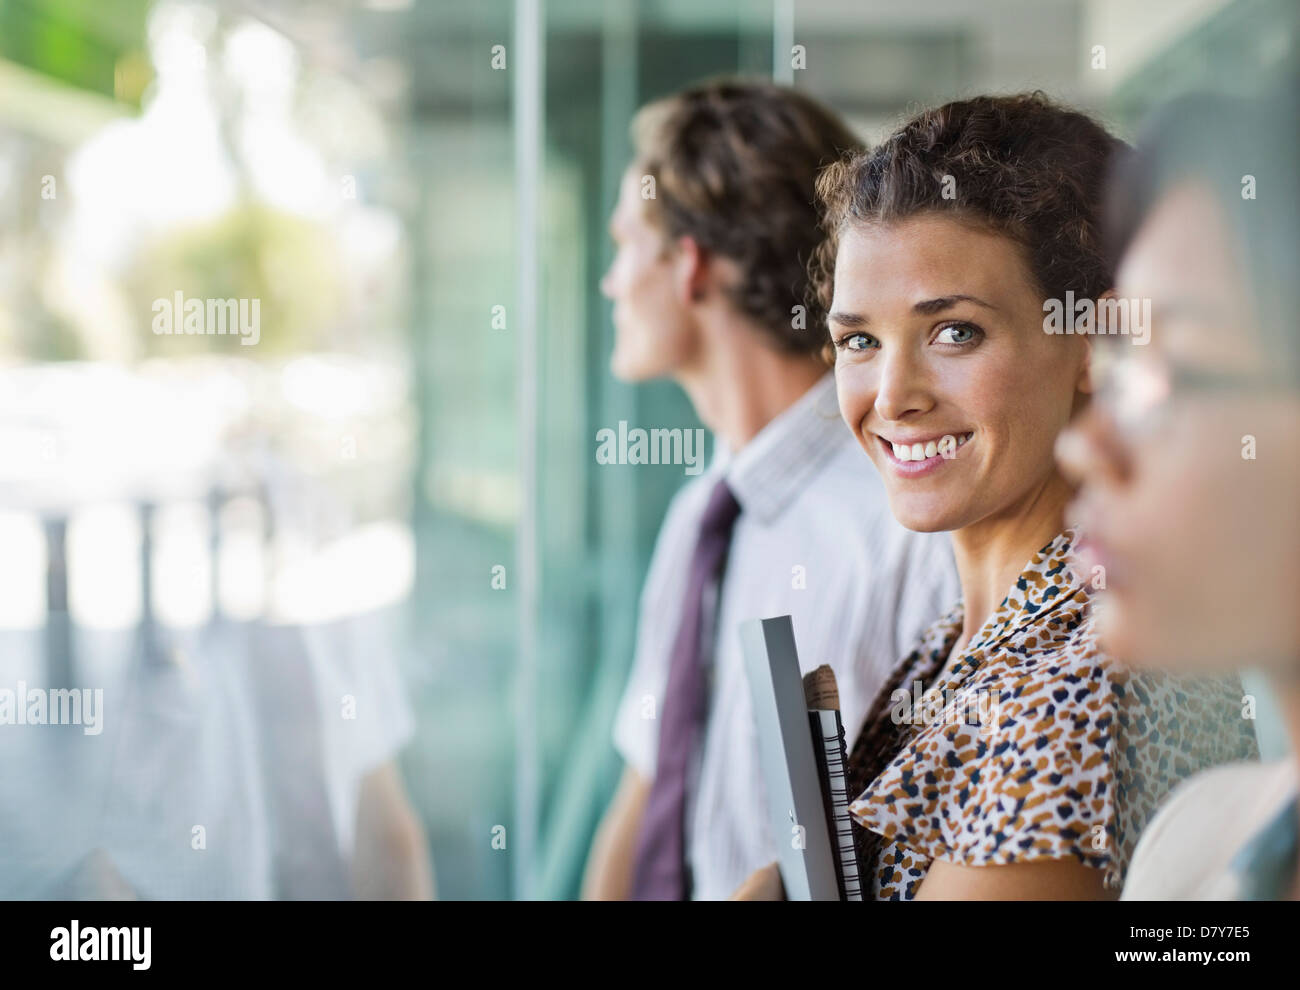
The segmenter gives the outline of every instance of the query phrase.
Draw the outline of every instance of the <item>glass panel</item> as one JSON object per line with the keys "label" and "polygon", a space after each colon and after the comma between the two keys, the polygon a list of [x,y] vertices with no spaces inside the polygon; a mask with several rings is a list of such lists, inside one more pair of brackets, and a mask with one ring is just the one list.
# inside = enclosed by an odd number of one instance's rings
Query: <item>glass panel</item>
{"label": "glass panel", "polygon": [[[609,731],[631,664],[641,583],[668,500],[687,478],[682,465],[601,465],[595,455],[600,429],[699,427],[683,391],[669,382],[630,387],[611,377],[612,319],[598,283],[613,254],[605,225],[631,152],[628,127],[638,106],[713,74],[775,75],[827,102],[874,142],[912,108],[977,92],[1039,89],[1130,125],[1151,103],[1202,82],[1260,83],[1295,70],[1295,5],[1287,0],[1228,1],[1129,33],[1126,4],[1083,0],[918,4],[911,0],[495,0],[298,5],[176,0],[15,0],[0,5],[0,590],[0,690],[104,690],[103,734],[0,729],[0,896],[300,897],[348,894],[362,810],[401,804],[374,774],[396,757],[444,898],[573,898],[595,827],[621,771]],[[1087,59],[1096,25],[1127,47],[1126,76],[1092,72]]]}
{"label": "glass panel", "polygon": [[413,199],[411,352],[422,422],[414,483],[414,520],[417,553],[408,672],[420,730],[403,760],[405,775],[430,834],[440,897],[502,899],[512,895],[511,863],[514,849],[515,662],[519,644],[515,538],[522,497],[518,474],[519,444],[528,438],[515,401],[520,314],[515,309],[517,192],[511,110],[513,73],[518,71],[513,32],[513,4],[507,0],[471,4],[417,4],[400,16],[391,38],[411,75],[413,98],[404,142]]}

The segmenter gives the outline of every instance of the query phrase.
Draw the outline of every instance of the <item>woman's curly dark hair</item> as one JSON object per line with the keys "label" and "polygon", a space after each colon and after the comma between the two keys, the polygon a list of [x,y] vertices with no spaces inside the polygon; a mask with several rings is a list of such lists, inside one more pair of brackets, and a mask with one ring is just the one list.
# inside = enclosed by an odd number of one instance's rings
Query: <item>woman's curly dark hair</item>
{"label": "woman's curly dark hair", "polygon": [[922,111],[873,151],[842,158],[821,172],[817,184],[824,238],[810,261],[810,274],[822,313],[830,310],[837,245],[844,228],[855,223],[889,223],[925,212],[943,212],[1010,237],[1020,245],[1043,298],[1062,298],[1068,289],[1078,298],[1096,298],[1111,287],[1114,274],[1103,237],[1102,220],[1105,181],[1111,156],[1126,146],[1087,115],[1056,104],[1040,92],[1006,96],[981,96]]}

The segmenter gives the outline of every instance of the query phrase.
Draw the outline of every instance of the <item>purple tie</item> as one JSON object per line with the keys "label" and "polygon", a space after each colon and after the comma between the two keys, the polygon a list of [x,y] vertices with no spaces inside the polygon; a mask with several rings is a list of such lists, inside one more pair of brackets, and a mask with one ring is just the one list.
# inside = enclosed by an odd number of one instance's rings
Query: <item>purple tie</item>
{"label": "purple tie", "polygon": [[674,642],[669,676],[662,711],[656,771],[639,837],[632,894],[633,900],[684,900],[690,891],[685,860],[685,799],[689,766],[699,743],[708,708],[704,658],[704,590],[718,577],[728,552],[732,530],[741,508],[724,480],[716,484],[704,514],[690,569],[680,625]]}

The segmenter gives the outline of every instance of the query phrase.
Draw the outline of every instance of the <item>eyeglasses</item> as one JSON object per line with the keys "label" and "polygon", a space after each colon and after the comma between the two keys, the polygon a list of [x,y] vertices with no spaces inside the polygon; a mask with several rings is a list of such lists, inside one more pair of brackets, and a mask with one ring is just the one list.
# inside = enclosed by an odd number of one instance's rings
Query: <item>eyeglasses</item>
{"label": "eyeglasses", "polygon": [[1092,371],[1095,400],[1109,410],[1120,428],[1131,433],[1144,433],[1159,430],[1179,400],[1215,395],[1265,395],[1279,392],[1293,394],[1298,390],[1295,382],[1279,375],[1222,372],[1176,363],[1133,346],[1113,341],[1092,348]]}

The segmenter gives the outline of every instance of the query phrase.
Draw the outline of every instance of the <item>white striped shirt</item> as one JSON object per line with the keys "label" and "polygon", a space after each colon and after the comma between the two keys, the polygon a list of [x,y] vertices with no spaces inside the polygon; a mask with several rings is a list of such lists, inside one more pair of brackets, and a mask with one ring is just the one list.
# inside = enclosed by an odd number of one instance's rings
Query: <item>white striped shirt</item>
{"label": "white striped shirt", "polygon": [[614,743],[625,760],[648,781],[654,778],[661,710],[689,567],[705,505],[716,482],[725,477],[743,509],[735,525],[720,598],[705,741],[686,799],[686,851],[696,899],[726,899],[755,870],[778,859],[775,839],[770,833],[755,728],[737,628],[744,619],[791,614],[803,672],[827,662],[836,672],[847,744],[851,747],[867,710],[892,668],[913,646],[925,628],[956,602],[960,594],[948,534],[913,534],[893,519],[879,475],[838,414],[833,374],[828,374],[732,457],[720,443],[711,467],[674,496],[660,532],[641,598],[637,646],[632,672],[615,720]]}

